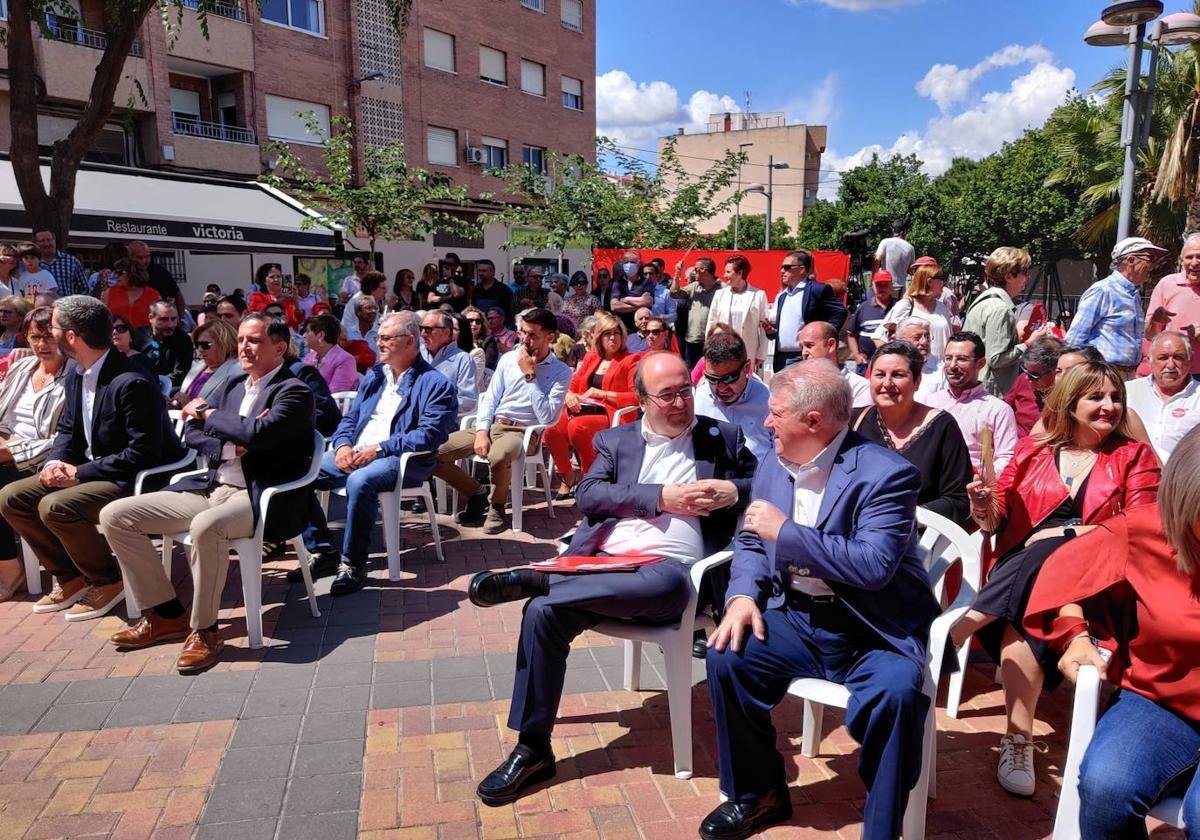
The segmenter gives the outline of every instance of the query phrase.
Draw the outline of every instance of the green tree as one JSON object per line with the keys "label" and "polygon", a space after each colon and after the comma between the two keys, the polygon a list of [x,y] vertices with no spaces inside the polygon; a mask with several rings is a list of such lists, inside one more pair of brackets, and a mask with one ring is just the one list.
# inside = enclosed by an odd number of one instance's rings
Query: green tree
{"label": "green tree", "polygon": [[[738,228],[738,247],[743,250],[762,250],[765,246],[765,214],[748,215],[742,213]],[[796,248],[796,240],[792,235],[790,226],[784,217],[779,217],[773,221],[771,228],[772,249],[778,250],[782,249],[789,250]],[[733,220],[727,226],[708,240],[707,246],[715,249],[728,250],[734,249]]]}
{"label": "green tree", "polygon": [[[478,226],[465,221],[462,216],[441,208],[467,205],[469,196],[464,188],[452,186],[447,176],[406,165],[403,142],[395,141],[379,146],[368,146],[364,149],[361,179],[356,171],[354,158],[355,134],[349,118],[338,117],[333,120],[333,133],[321,143],[321,155],[327,172],[317,173],[307,168],[286,143],[273,142],[266,147],[270,154],[279,156],[275,172],[259,177],[263,182],[285,190],[324,215],[304,218],[302,225],[306,230],[320,224],[331,228],[341,226],[368,239],[372,262],[378,239],[413,239],[435,231],[450,231],[466,235],[478,235]],[[309,133],[318,137],[321,130],[311,112],[304,115]]]}
{"label": "green tree", "polygon": [[[171,37],[183,20],[184,0],[104,0],[102,28],[106,43],[94,75],[88,97],[67,137],[53,144],[48,190],[41,177],[38,147],[38,94],[40,85],[34,48],[33,27],[37,27],[46,38],[54,36],[47,15],[60,15],[73,21],[79,14],[66,0],[8,0],[8,27],[0,31],[7,53],[7,73],[10,93],[9,124],[11,132],[10,153],[16,183],[24,205],[34,227],[54,231],[61,247],[67,246],[77,173],[84,156],[94,145],[114,109],[114,97],[137,34],[153,10]],[[413,0],[387,0],[392,23],[401,34],[407,23]],[[203,35],[208,36],[207,15],[220,4],[219,0],[195,0],[195,10]]]}

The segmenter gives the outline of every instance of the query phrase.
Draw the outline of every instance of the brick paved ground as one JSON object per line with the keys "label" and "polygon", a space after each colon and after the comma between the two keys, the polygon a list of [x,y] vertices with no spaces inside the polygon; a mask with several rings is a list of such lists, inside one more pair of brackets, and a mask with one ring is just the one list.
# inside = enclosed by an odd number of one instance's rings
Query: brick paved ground
{"label": "brick paved ground", "polygon": [[[104,640],[125,622],[122,614],[78,625],[29,613],[28,600],[0,605],[0,838],[132,838],[230,840],[523,838],[548,837],[664,840],[695,837],[698,821],[717,803],[713,724],[700,662],[694,663],[695,777],[681,782],[672,773],[668,715],[658,651],[644,653],[642,693],[621,690],[622,648],[595,633],[582,636],[573,653],[554,747],[560,760],[557,777],[510,807],[484,808],[473,797],[474,786],[511,748],[515,737],[505,726],[520,605],[478,611],[464,599],[466,582],[476,570],[514,566],[553,554],[552,540],[574,522],[572,509],[560,506],[554,520],[541,509],[526,515],[530,534],[487,537],[472,529],[446,543],[444,565],[426,545],[428,528],[405,525],[405,580],[393,585],[377,570],[370,588],[346,600],[320,597],[321,618],[311,617],[300,586],[290,587],[282,577],[295,559],[269,564],[264,580],[266,648],[247,650],[237,573],[231,575],[222,617],[230,647],[225,660],[207,674],[185,678],[173,672],[178,643],[141,652],[117,653]],[[1031,801],[1010,798],[994,784],[995,747],[1003,726],[1001,696],[988,668],[971,668],[958,721],[939,713],[938,798],[929,802],[929,838],[1032,840],[1050,836],[1070,697],[1064,690],[1043,701],[1039,734],[1050,748],[1038,762],[1039,792]],[[799,755],[800,705],[789,701],[776,714],[796,807],[792,824],[767,831],[767,837],[857,837],[864,792],[856,775],[856,748],[831,709],[817,760]],[[186,565],[177,553],[174,577],[186,597]],[[443,518],[443,540],[459,533]],[[1155,838],[1180,836],[1160,829]]]}

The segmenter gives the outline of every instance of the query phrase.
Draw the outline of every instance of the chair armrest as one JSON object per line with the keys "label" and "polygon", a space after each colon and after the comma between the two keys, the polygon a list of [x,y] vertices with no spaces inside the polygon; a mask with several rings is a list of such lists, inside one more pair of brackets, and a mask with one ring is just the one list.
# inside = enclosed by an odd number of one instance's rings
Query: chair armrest
{"label": "chair armrest", "polygon": [[188,478],[201,476],[207,473],[207,468],[203,469],[197,469],[174,474],[170,478],[169,483],[174,483],[185,478]]}
{"label": "chair armrest", "polygon": [[396,493],[400,493],[403,488],[405,475],[409,464],[412,458],[431,454],[429,450],[424,450],[420,451],[406,452],[401,453],[395,490]]}
{"label": "chair armrest", "polygon": [[143,491],[143,486],[146,479],[152,476],[172,472],[192,464],[196,456],[194,451],[188,450],[183,457],[171,463],[149,468],[139,471],[136,475],[134,485],[134,495],[140,495]]}
{"label": "chair armrest", "polygon": [[523,439],[523,453],[527,455],[541,447],[542,439],[544,433],[548,427],[545,423],[526,426]]}
{"label": "chair armrest", "polygon": [[476,414],[468,414],[460,418],[459,426],[459,430],[467,430],[474,429],[476,424],[477,416]]}
{"label": "chair armrest", "polygon": [[622,424],[623,418],[631,414],[636,415],[639,410],[640,410],[638,406],[626,406],[615,411],[612,419],[611,427],[614,428]]}

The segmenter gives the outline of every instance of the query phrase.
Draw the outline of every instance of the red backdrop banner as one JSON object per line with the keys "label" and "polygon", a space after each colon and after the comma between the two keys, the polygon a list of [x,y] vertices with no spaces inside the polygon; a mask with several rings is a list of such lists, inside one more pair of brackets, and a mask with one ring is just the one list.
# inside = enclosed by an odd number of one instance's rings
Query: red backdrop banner
{"label": "red backdrop banner", "polygon": [[[751,267],[749,279],[751,285],[764,290],[771,299],[782,287],[779,268],[788,250],[750,250],[741,252],[696,248],[689,252],[685,261],[685,271],[693,266],[696,258],[711,257],[717,263],[717,277],[721,277],[724,270],[724,259],[739,252],[750,261]],[[816,278],[821,281],[832,279],[847,279],[849,275],[850,255],[834,251],[811,251]],[[674,266],[688,253],[684,249],[657,250],[653,249],[634,249],[645,263],[657,256],[665,261],[667,273],[674,275]],[[593,254],[593,272],[601,267],[611,268],[628,249],[594,249]]]}

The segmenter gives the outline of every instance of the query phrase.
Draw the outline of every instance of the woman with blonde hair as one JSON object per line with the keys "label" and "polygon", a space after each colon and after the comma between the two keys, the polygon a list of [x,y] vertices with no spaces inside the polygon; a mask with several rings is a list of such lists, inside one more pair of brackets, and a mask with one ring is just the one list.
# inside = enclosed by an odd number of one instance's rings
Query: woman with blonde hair
{"label": "woman with blonde hair", "polygon": [[995,536],[995,562],[972,608],[950,631],[956,645],[973,634],[1001,667],[1008,726],[1001,743],[998,778],[1003,788],[1016,795],[1031,796],[1034,791],[1032,726],[1037,702],[1043,686],[1051,688],[1058,684],[1057,655],[1043,639],[1029,636],[1022,622],[1030,594],[1046,559],[1057,549],[1124,510],[1155,502],[1161,472],[1152,447],[1129,439],[1124,382],[1117,371],[1105,363],[1083,363],[1064,373],[1046,399],[1044,432],[1021,440],[1011,461],[997,481],[980,479],[967,486],[972,516],[983,531]]}
{"label": "woman with blonde hair", "polygon": [[973,301],[965,312],[963,330],[975,333],[983,339],[986,351],[986,362],[980,380],[994,396],[1003,397],[1011,388],[1020,372],[1020,362],[1023,355],[1033,341],[1049,332],[1049,324],[1034,332],[1024,341],[1019,341],[1013,309],[1013,298],[1023,291],[1027,283],[1031,260],[1029,254],[1021,248],[1003,246],[992,252],[985,263],[985,278],[988,288]]}
{"label": "woman with blonde hair", "polygon": [[[629,353],[626,347],[626,328],[619,318],[606,311],[597,311],[593,334],[595,350],[586,354],[575,371],[569,386],[562,414],[557,424],[547,429],[545,441],[561,479],[559,498],[569,498],[579,477],[589,469],[595,459],[592,439],[597,432],[610,426],[617,409],[638,404],[632,378],[641,354]],[[578,454],[579,472],[574,470],[570,457],[570,448]]]}
{"label": "woman with blonde hair", "polygon": [[887,314],[880,329],[893,337],[896,326],[907,318],[915,318],[929,325],[930,346],[929,357],[940,360],[951,335],[955,330],[951,314],[943,302],[938,299],[935,293],[935,279],[944,282],[945,276],[937,264],[926,264],[917,267],[913,273],[904,295]]}
{"label": "woman with blonde hair", "polygon": [[[1119,688],[1099,720],[1084,757],[1080,775],[1080,833],[1083,839],[1147,838],[1146,815],[1163,797],[1182,796],[1184,822],[1191,837],[1200,822],[1200,784],[1196,773],[1200,747],[1200,553],[1200,429],[1193,429],[1180,441],[1164,469],[1157,503],[1138,507],[1113,518],[1048,559],[1030,597],[1025,623],[1029,632],[1061,652],[1058,667],[1067,680],[1075,682],[1081,665],[1093,665]],[[1106,662],[1093,640],[1113,654]]]}
{"label": "woman with blonde hair", "polygon": [[237,357],[237,333],[229,323],[219,319],[211,319],[194,329],[191,336],[197,355],[197,360],[185,376],[178,392],[172,397],[173,407],[180,407],[197,398],[207,400],[219,391],[225,382],[241,373],[241,366]]}

